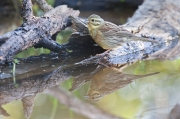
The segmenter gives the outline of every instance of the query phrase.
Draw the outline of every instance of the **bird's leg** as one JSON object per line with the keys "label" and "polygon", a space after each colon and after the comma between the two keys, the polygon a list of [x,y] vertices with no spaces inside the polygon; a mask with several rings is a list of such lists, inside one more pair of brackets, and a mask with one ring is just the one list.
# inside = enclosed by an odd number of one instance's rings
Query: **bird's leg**
{"label": "bird's leg", "polygon": [[[97,63],[100,64],[106,67],[112,67],[104,63],[107,60],[107,57],[105,56],[110,50],[106,50],[106,51],[100,54],[96,54],[97,57],[100,57],[99,60]],[[105,60],[105,61],[104,61]],[[103,61],[104,61],[104,62]]]}
{"label": "bird's leg", "polygon": [[111,50],[106,50],[106,51],[100,54],[96,54],[99,58],[99,56],[103,56],[107,54],[109,54],[107,53]]}
{"label": "bird's leg", "polygon": [[112,66],[109,66],[106,64],[102,62],[98,62],[98,64],[100,64],[106,67],[110,68]]}

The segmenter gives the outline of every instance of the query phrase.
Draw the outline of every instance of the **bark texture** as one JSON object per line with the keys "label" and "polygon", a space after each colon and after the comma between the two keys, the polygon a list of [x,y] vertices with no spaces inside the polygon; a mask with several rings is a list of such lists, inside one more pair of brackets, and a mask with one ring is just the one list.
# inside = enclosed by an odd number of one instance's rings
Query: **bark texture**
{"label": "bark texture", "polygon": [[[37,17],[33,16],[32,9],[32,5],[31,0],[23,0],[23,6],[21,15],[24,19],[24,23],[20,27],[13,31],[7,33],[1,36],[0,37],[0,44],[1,42],[0,51],[0,64],[3,64],[7,62],[12,61],[13,57],[13,56],[22,51],[34,46],[39,43],[40,44],[46,48],[48,48],[54,51],[59,52],[65,51],[65,50],[62,46],[51,39],[51,36],[56,33],[59,32],[65,28],[70,25],[68,18],[69,15],[75,16],[79,16],[79,11],[74,10],[69,8],[65,5],[59,6],[55,8],[51,9],[44,4],[47,8],[45,8],[46,13],[42,16],[41,17]],[[49,10],[47,13],[47,9]]]}

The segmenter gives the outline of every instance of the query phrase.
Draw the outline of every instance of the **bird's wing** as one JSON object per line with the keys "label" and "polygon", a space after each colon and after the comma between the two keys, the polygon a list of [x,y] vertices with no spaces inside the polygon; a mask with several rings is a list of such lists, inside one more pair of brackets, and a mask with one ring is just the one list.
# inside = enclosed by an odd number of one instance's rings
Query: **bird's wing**
{"label": "bird's wing", "polygon": [[103,32],[102,30],[102,32],[105,37],[112,36],[116,36],[118,38],[129,37],[133,37],[134,35],[130,32],[124,29],[120,29],[118,28],[116,29],[111,29]]}
{"label": "bird's wing", "polygon": [[105,21],[105,24],[103,25],[104,26],[99,29],[103,32],[108,31],[113,29],[117,29],[119,27],[117,25],[110,22]]}
{"label": "bird's wing", "polygon": [[107,31],[102,31],[103,35],[105,39],[106,41],[107,39],[107,42],[111,43],[113,46],[113,43],[115,47],[116,46],[123,45],[121,44],[127,42],[129,38],[135,36],[128,31],[123,29],[112,29]]}
{"label": "bird's wing", "polygon": [[123,43],[133,41],[141,41],[152,42],[157,43],[157,41],[151,40],[149,39],[136,36],[130,32],[124,29],[120,28],[115,28],[117,29],[113,29],[103,32],[102,32],[105,38],[107,37],[107,38],[112,40],[116,40],[116,42],[119,41],[117,42]]}

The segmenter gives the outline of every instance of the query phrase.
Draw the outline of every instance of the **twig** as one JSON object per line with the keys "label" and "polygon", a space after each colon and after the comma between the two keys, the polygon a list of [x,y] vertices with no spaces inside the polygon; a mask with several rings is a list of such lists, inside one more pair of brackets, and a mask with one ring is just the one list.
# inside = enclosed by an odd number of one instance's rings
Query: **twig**
{"label": "twig", "polygon": [[51,10],[52,8],[53,10],[53,7],[47,4],[48,3],[44,0],[33,0],[36,2],[40,9],[44,11],[45,13]]}
{"label": "twig", "polygon": [[45,38],[41,40],[40,39],[39,43],[34,46],[36,48],[42,48],[40,47],[46,48],[54,52],[63,53],[67,52],[66,51],[65,47],[63,47],[63,45],[58,44],[58,43],[50,38],[48,39],[49,38]]}
{"label": "twig", "polygon": [[32,1],[30,0],[23,0],[22,3],[22,10],[21,15],[23,18],[24,22],[28,21],[29,20],[30,20],[33,15],[32,6]]}

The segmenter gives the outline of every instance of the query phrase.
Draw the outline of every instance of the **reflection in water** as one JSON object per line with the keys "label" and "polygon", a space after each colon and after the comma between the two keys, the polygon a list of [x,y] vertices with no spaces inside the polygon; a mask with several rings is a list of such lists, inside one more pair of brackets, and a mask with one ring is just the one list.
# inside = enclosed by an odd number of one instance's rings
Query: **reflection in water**
{"label": "reflection in water", "polygon": [[[178,73],[179,67],[176,63],[176,61],[172,62],[168,61],[169,62],[158,62],[158,66],[156,61],[149,61],[144,64],[144,68],[142,72],[160,71],[161,73],[152,77],[151,76],[146,79],[139,80],[135,83],[131,83],[136,79],[145,77],[149,75],[153,75],[154,74],[140,75],[124,74],[124,73],[115,68],[103,68],[97,71],[90,74],[83,74],[79,77],[75,77],[76,82],[76,86],[80,87],[88,81],[90,82],[90,86],[88,91],[86,95],[89,100],[94,102],[98,100],[97,105],[107,111],[112,113],[116,115],[130,118],[143,119],[171,119],[169,117],[172,112],[171,110],[179,101],[180,97],[177,93],[180,87],[179,86],[180,80]],[[141,64],[136,63],[136,64],[130,67],[125,70],[127,72],[131,72]],[[173,73],[163,73],[168,70]],[[104,96],[111,93],[112,95]],[[127,86],[130,82],[131,86]],[[84,83],[77,83],[78,81]],[[76,90],[75,86],[73,90]],[[171,66],[171,69],[168,67]],[[111,92],[117,91],[114,93]],[[178,117],[177,119],[179,119],[179,115]],[[82,90],[83,88],[79,89]],[[178,109],[175,110],[178,111]]]}
{"label": "reflection in water", "polygon": [[[178,73],[171,69],[170,71],[174,72],[174,74],[165,75],[162,70],[158,69],[151,69],[148,65],[144,66],[149,70],[147,72],[157,71],[161,71],[161,73],[152,77],[150,76],[148,80],[144,79],[140,80],[136,83],[132,83],[135,79],[142,78],[156,73],[149,74],[145,75],[140,75],[126,74],[115,68],[98,67],[98,69],[96,65],[89,65],[85,66],[79,65],[74,65],[75,62],[81,61],[82,60],[77,58],[80,56],[73,56],[68,58],[64,58],[59,56],[52,56],[58,58],[51,61],[47,60],[52,58],[46,58],[46,55],[43,55],[44,62],[40,61],[38,65],[31,63],[31,66],[27,60],[22,66],[17,66],[17,70],[19,74],[17,76],[17,83],[19,84],[18,88],[9,82],[2,82],[3,78],[0,82],[0,91],[0,104],[1,106],[12,101],[13,100],[22,99],[23,103],[29,105],[33,104],[33,101],[30,101],[36,93],[42,92],[45,89],[60,84],[62,80],[62,75],[59,75],[59,79],[57,74],[67,74],[66,79],[71,76],[75,77],[73,83],[74,85],[71,89],[71,91],[75,90],[80,87],[79,92],[85,89],[81,86],[90,80],[90,85],[89,89],[87,93],[87,97],[92,101],[96,101],[101,100],[97,102],[98,106],[109,112],[110,112],[119,116],[130,117],[134,117],[138,114],[137,119],[159,119],[162,117],[168,117],[169,113],[173,107],[179,100],[179,96],[177,92],[180,88],[179,86],[180,82]],[[2,107],[1,114],[8,115]],[[130,70],[134,70],[137,64],[130,67]],[[179,69],[173,66],[177,66],[172,64],[173,69]],[[37,62],[38,58],[37,57],[33,59]],[[49,77],[54,74],[54,79]],[[53,105],[47,101],[47,105]],[[27,106],[23,108],[30,108],[32,108]],[[9,67],[9,70],[6,69],[6,71],[11,71]],[[131,83],[132,87],[127,84]],[[24,73],[22,71],[27,68]],[[161,64],[165,67],[167,65]],[[29,65],[29,68],[25,67]],[[39,100],[43,100],[40,97]],[[31,102],[29,104],[25,102]],[[36,112],[36,109],[32,112]],[[111,93],[112,95],[107,95]],[[117,91],[114,93],[111,92]],[[52,64],[54,65],[52,68]],[[27,111],[31,111],[30,109]],[[134,108],[134,112],[132,111]],[[33,62],[33,60],[30,61]],[[9,112],[9,110],[6,111]],[[62,117],[62,115],[59,116]]]}
{"label": "reflection in water", "polygon": [[[55,54],[48,57],[43,54],[41,58],[37,57],[32,57],[24,61],[20,61],[20,65],[17,65],[16,74],[16,78],[19,85],[17,88],[12,82],[11,73],[12,67],[5,67],[1,68],[1,72],[7,75],[0,75],[0,104],[1,106],[14,100],[22,99],[23,104],[28,104],[23,108],[31,108],[33,107],[27,106],[34,104],[31,100],[35,94],[43,91],[43,90],[52,86],[59,85],[61,82],[60,78],[56,77],[52,78],[50,83],[47,78],[54,72],[57,71],[59,66],[62,66],[62,70],[67,71],[68,75],[67,77],[73,76],[75,77],[71,91],[75,90],[78,88],[80,88],[79,92],[86,89],[86,88],[83,89],[82,85],[91,80],[89,90],[86,96],[92,101],[96,101],[101,100],[97,102],[98,106],[110,112],[119,116],[130,117],[134,117],[139,113],[138,119],[161,119],[163,114],[164,119],[167,117],[172,108],[179,100],[180,96],[178,92],[180,90],[179,61],[160,62],[156,62],[156,64],[151,64],[148,62],[145,63],[143,70],[143,72],[149,72],[160,71],[161,73],[150,79],[146,80],[138,80],[138,83],[133,83],[132,81],[139,78],[145,77],[148,75],[139,75],[125,74],[114,68],[107,68],[101,67],[96,69],[96,65],[79,66],[74,64],[88,57],[92,54],[92,49],[98,50],[98,47],[88,48],[90,53],[89,54],[84,50],[82,46],[87,47],[91,47],[89,43],[82,45],[85,41],[80,42],[81,39],[75,39],[76,43],[80,43],[73,50],[71,47],[67,48],[71,50],[76,54],[81,51],[84,51],[85,53],[78,56],[73,55],[63,56]],[[49,108],[49,105],[53,105],[48,100],[43,107],[38,107],[44,115],[43,109]],[[126,72],[131,72],[141,64],[138,63],[131,67],[129,67],[131,70]],[[7,116],[8,114],[0,106],[1,113]],[[56,114],[60,117],[64,117],[65,113],[58,114],[60,113]],[[64,112],[68,113],[68,109],[60,109],[59,112],[63,110]],[[168,72],[173,72],[174,74],[166,73]],[[87,40],[87,37],[82,37],[86,40]],[[67,113],[66,118],[70,116]],[[127,84],[131,83],[132,87]],[[12,109],[8,108],[7,112]],[[37,108],[34,112],[39,111]],[[111,93],[113,94],[111,95],[105,96]],[[42,97],[38,99],[38,100],[42,100]],[[34,117],[40,113],[36,113]],[[14,108],[13,112],[17,111]],[[46,114],[47,118],[50,115]],[[75,42],[73,42],[74,47]],[[22,105],[17,105],[20,107]],[[31,111],[30,109],[26,111]],[[114,93],[111,92],[117,91]],[[101,99],[104,96],[106,97]]]}
{"label": "reflection in water", "polygon": [[82,73],[75,77],[74,77],[73,81],[72,86],[69,90],[69,91],[73,91],[76,90],[82,86],[86,83],[90,81],[91,81],[95,74],[104,68],[103,66],[99,65],[97,67],[93,72],[89,73]]}
{"label": "reflection in water", "polygon": [[142,78],[145,77],[157,74],[158,72],[145,75],[140,75],[126,74],[122,72],[118,69],[114,68],[104,68],[96,74],[95,75],[92,79],[90,85],[89,89],[86,95],[86,97],[90,100],[94,102],[99,100],[106,95],[111,93],[119,89],[124,87],[129,84],[136,79]]}
{"label": "reflection in water", "polygon": [[[31,113],[33,108],[34,98],[38,92],[39,93],[40,93],[49,88],[55,86],[59,85],[61,82],[67,80],[71,75],[74,76],[80,75],[80,74],[85,72],[88,73],[93,71],[95,67],[95,65],[94,64],[86,66],[79,66],[73,65],[76,63],[90,56],[91,55],[102,52],[102,49],[93,45],[94,43],[89,36],[86,36],[80,39],[75,36],[72,35],[66,47],[68,50],[72,50],[72,52],[67,55],[57,54],[58,53],[53,53],[46,55],[42,55],[38,56],[30,57],[26,59],[18,59],[20,60],[20,64],[16,66],[16,73],[15,71],[17,83],[16,86],[12,81],[12,71],[11,73],[12,67],[4,66],[1,67],[1,74],[6,74],[6,76],[0,74],[0,114],[7,116],[8,114],[1,106],[6,104],[14,100],[22,100],[23,103],[24,113],[26,117],[29,117]],[[89,49],[88,51],[83,49]]]}
{"label": "reflection in water", "polygon": [[[48,80],[52,73],[58,70],[58,68],[60,65],[63,71],[67,72],[68,76],[67,77],[71,76],[75,77],[71,91],[81,88],[74,94],[80,93],[86,89],[81,86],[90,80],[90,87],[87,93],[87,97],[92,101],[100,101],[96,103],[100,107],[107,111],[119,116],[128,117],[135,117],[135,115],[139,115],[136,119],[161,119],[164,114],[167,118],[172,107],[178,102],[179,96],[180,85],[179,64],[177,61],[161,62],[156,62],[156,64],[151,64],[150,61],[145,63],[143,66],[143,72],[149,72],[160,71],[161,73],[152,77],[150,76],[148,80],[138,80],[138,83],[133,83],[133,80],[140,78],[146,77],[147,75],[139,75],[125,74],[117,69],[113,68],[108,68],[100,67],[96,69],[97,65],[89,65],[85,66],[79,65],[73,65],[76,63],[90,56],[92,51],[89,49],[90,54],[85,53],[77,55],[73,55],[80,51],[85,51],[81,47],[77,49],[78,45],[73,50],[74,54],[66,56],[59,55],[55,54],[47,55],[43,55],[40,57],[32,57],[21,62],[16,68],[16,78],[19,85],[18,87],[10,83],[12,82],[11,73],[12,67],[5,67],[1,68],[1,72],[9,75],[4,76],[0,76],[0,104],[1,106],[14,100],[22,99],[24,105],[27,104],[24,109],[28,108],[27,111],[31,111],[32,107],[27,105],[33,105],[32,99],[34,95],[43,91],[43,90],[52,86],[59,85],[61,82],[60,78],[56,77],[52,78],[51,81]],[[36,117],[39,113],[38,114],[40,108],[44,114],[43,110],[49,108],[49,112],[51,112],[49,106],[53,104],[47,100],[42,107],[35,108],[32,117]],[[70,117],[68,114],[69,109],[59,109],[58,112],[64,112],[60,114],[56,113],[59,117]],[[130,69],[124,71],[128,72],[133,72],[140,64],[137,63],[132,66],[128,67]],[[12,113],[9,113],[10,108],[6,109],[7,113],[0,106],[1,114],[8,115],[8,113],[13,117]],[[88,42],[87,45],[81,45],[87,47],[91,47]],[[172,72],[175,74],[169,74],[166,72]],[[79,39],[75,39],[76,42],[81,40]],[[84,41],[77,43],[81,44],[85,42]],[[24,112],[27,113],[27,117],[30,112]],[[127,84],[131,83],[132,87]],[[111,93],[112,95],[104,96]],[[84,40],[88,39],[84,36]],[[38,100],[42,100],[41,96]],[[19,108],[23,105],[18,105]],[[50,115],[46,114],[47,118]],[[67,114],[64,116],[65,111]],[[93,47],[98,50],[97,47]],[[82,97],[84,97],[85,91]],[[13,110],[14,113],[17,110]],[[111,92],[117,91],[114,93]],[[152,75],[154,74],[147,74]]]}
{"label": "reflection in water", "polygon": [[[37,75],[35,74],[26,78],[22,77],[22,79],[16,83],[18,83],[18,86],[12,83],[5,84],[1,86],[0,87],[0,106],[1,106],[14,100],[18,100],[21,99],[23,104],[24,112],[25,116],[28,118],[29,118],[33,110],[34,98],[35,97],[37,93],[43,92],[44,90],[49,88],[55,86],[59,85],[61,82],[68,79],[68,73],[64,71],[60,66],[59,68],[53,71],[49,71],[47,74],[46,72],[42,75]],[[2,108],[0,108],[0,114],[6,116],[9,114]]]}
{"label": "reflection in water", "polygon": [[169,119],[180,119],[180,105],[178,104],[175,105],[175,106],[171,111],[169,115]]}
{"label": "reflection in water", "polygon": [[72,87],[68,90],[72,91],[76,90],[85,84],[85,83],[90,82],[89,90],[88,91],[85,97],[89,99],[90,101],[94,102],[98,101],[103,97],[119,89],[124,87],[134,81],[134,80],[142,78],[153,75],[157,74],[160,72],[150,73],[152,74],[140,75],[126,74],[121,71],[121,69],[113,68],[106,68],[103,66],[98,66],[93,72],[89,74],[87,73],[78,75],[80,76],[74,77],[74,79],[72,85]]}

